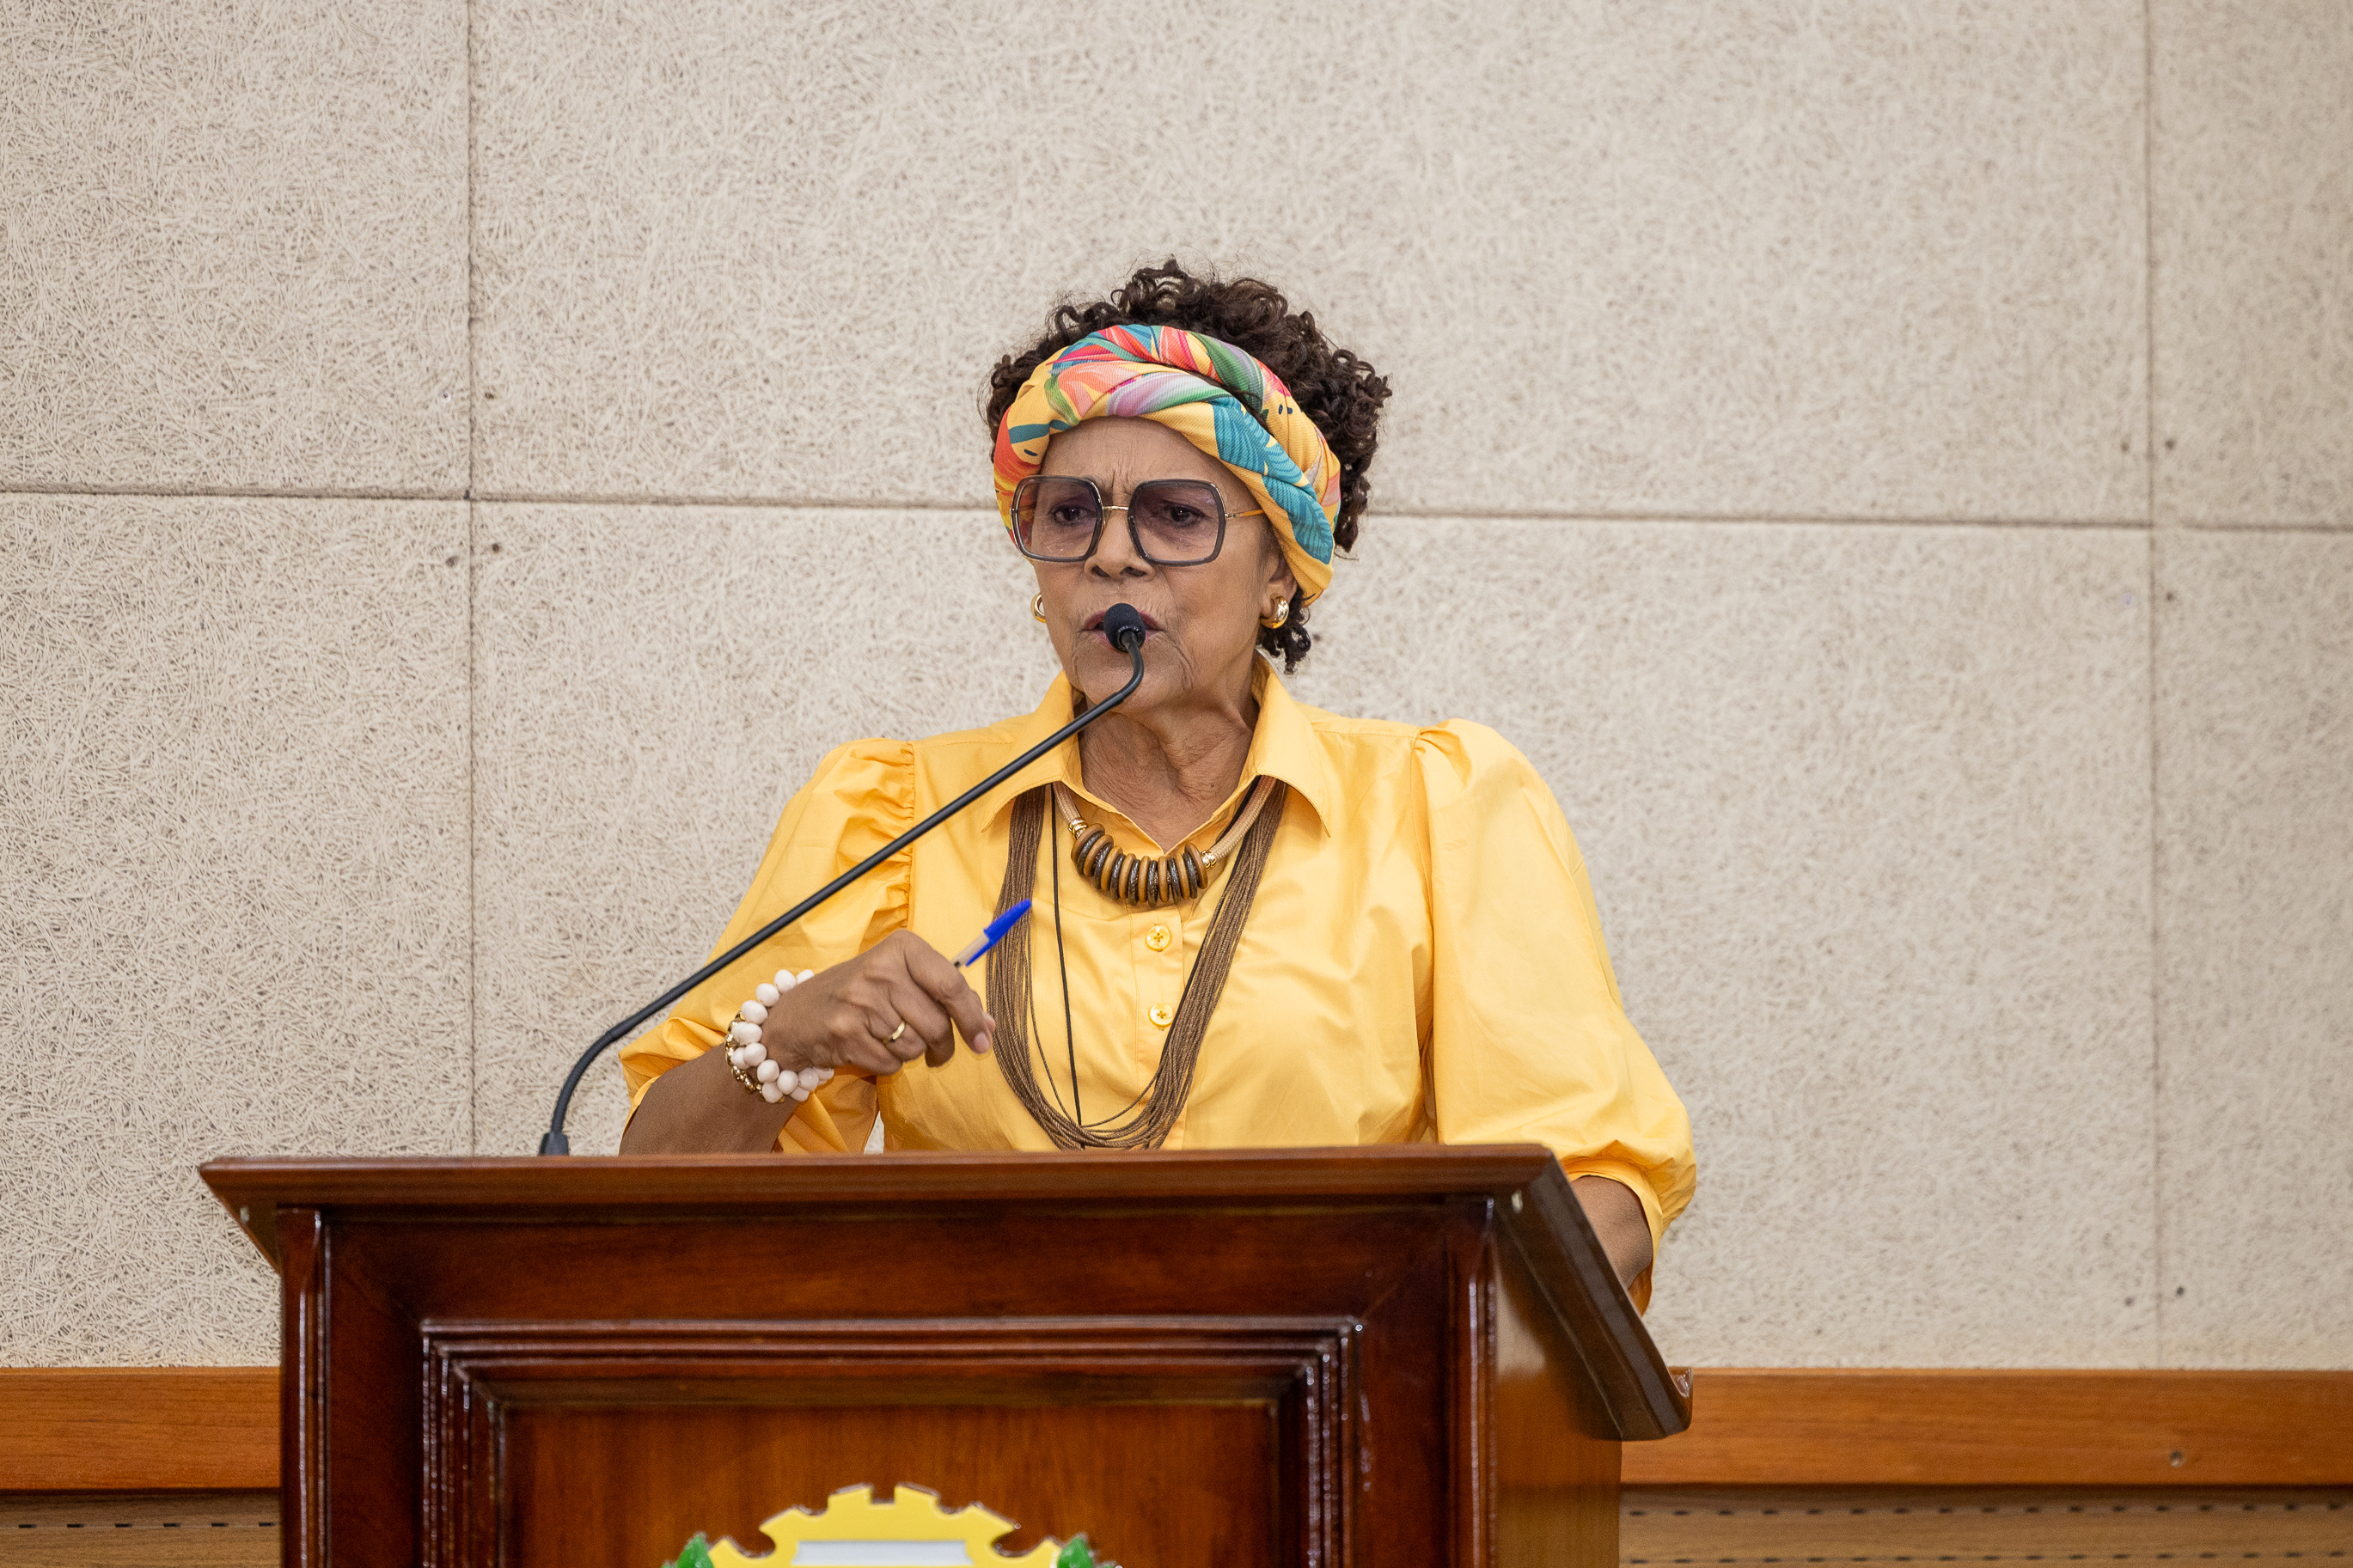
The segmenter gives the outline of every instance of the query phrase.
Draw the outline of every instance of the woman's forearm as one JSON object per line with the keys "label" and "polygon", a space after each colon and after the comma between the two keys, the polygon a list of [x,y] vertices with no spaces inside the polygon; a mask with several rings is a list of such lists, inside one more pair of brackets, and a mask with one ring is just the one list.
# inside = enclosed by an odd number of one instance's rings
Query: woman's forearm
{"label": "woman's forearm", "polygon": [[1571,1186],[1622,1284],[1631,1284],[1651,1264],[1652,1247],[1648,1223],[1641,1200],[1629,1186],[1606,1177],[1580,1176],[1574,1179]]}
{"label": "woman's forearm", "polygon": [[730,1069],[724,1050],[712,1049],[664,1073],[649,1089],[623,1132],[619,1152],[631,1155],[768,1152],[800,1103],[788,1097],[774,1104],[744,1089]]}

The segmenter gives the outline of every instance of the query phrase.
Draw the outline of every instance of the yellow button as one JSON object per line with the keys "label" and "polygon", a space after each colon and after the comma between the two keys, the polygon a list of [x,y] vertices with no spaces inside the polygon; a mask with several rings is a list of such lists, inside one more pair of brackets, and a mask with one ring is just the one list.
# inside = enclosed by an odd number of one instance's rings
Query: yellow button
{"label": "yellow button", "polygon": [[1165,1028],[1169,1026],[1173,1018],[1173,1010],[1165,1005],[1155,1005],[1150,1009],[1149,1016],[1154,1026]]}
{"label": "yellow button", "polygon": [[1172,933],[1166,924],[1155,924],[1145,937],[1146,945],[1154,952],[1166,951],[1172,940]]}

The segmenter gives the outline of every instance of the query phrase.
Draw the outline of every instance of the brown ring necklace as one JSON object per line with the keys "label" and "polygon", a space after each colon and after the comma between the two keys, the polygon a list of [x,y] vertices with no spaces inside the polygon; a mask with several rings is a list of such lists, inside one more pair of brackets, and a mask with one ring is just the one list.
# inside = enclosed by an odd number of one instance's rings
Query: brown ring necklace
{"label": "brown ring necklace", "polygon": [[1079,812],[1077,801],[1061,783],[1053,784],[1053,796],[1073,836],[1072,858],[1081,874],[1106,894],[1124,902],[1150,909],[1197,897],[1203,890],[1215,867],[1226,859],[1249,833],[1278,781],[1262,775],[1229,827],[1206,851],[1196,852],[1188,844],[1173,855],[1158,858],[1134,856],[1118,849],[1104,828],[1087,823]]}

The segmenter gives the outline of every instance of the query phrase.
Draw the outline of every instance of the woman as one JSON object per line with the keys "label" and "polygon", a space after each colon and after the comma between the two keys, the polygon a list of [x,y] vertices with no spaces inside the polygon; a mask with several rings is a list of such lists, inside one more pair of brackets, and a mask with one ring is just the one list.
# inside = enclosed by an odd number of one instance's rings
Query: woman
{"label": "woman", "polygon": [[[1100,629],[1112,605],[1133,604],[1146,622],[1144,681],[1128,702],[687,998],[665,1024],[622,1052],[635,1101],[625,1153],[861,1149],[879,1112],[889,1149],[1030,1149],[1541,1142],[1556,1151],[1620,1274],[1644,1300],[1656,1241],[1694,1185],[1685,1113],[1622,1011],[1579,855],[1548,790],[1520,754],[1490,730],[1459,721],[1432,728],[1339,718],[1293,702],[1269,661],[1294,668],[1311,645],[1304,623],[1362,517],[1384,382],[1261,282],[1196,279],[1171,262],[1084,309],[1062,308],[1045,339],[996,367],[988,405],[1001,519],[1037,574],[1033,605],[1063,669],[1030,716],[921,742],[865,741],[837,749],[789,805],[721,945],[730,945],[1068,721],[1076,706],[1124,685],[1131,664]],[[1035,910],[988,960],[986,996],[945,957],[1024,896]]]}

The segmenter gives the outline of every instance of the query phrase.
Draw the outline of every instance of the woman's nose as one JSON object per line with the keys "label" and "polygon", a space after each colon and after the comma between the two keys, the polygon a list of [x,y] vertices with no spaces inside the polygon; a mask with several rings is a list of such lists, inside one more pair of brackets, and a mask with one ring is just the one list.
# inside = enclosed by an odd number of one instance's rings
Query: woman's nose
{"label": "woman's nose", "polygon": [[1091,568],[1108,575],[1140,575],[1151,571],[1151,563],[1143,558],[1136,549],[1127,513],[1124,509],[1106,509],[1104,521],[1096,548],[1088,563]]}

